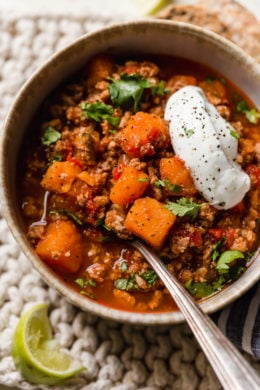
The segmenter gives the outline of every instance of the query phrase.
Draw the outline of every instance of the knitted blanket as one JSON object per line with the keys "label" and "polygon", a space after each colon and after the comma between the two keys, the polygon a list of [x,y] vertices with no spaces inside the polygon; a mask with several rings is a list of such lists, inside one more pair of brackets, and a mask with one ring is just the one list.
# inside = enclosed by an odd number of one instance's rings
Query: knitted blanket
{"label": "knitted blanket", "polygon": [[[11,387],[21,389],[45,389],[47,386],[35,386],[25,381],[16,370],[10,353],[12,339],[15,327],[22,313],[35,303],[46,302],[49,306],[49,315],[55,337],[64,349],[80,360],[87,370],[61,388],[63,389],[104,390],[157,390],[161,389],[200,390],[216,390],[221,388],[219,383],[200,348],[196,342],[187,325],[145,327],[122,324],[106,320],[82,311],[71,305],[54,290],[45,284],[19,249],[0,213],[0,388]],[[78,16],[31,16],[20,18],[0,13],[0,121],[2,122],[9,106],[20,87],[36,68],[44,62],[47,57],[80,35],[119,20],[100,15]],[[246,357],[256,369],[260,371],[260,364],[246,353]],[[51,387],[57,389],[62,387]]]}

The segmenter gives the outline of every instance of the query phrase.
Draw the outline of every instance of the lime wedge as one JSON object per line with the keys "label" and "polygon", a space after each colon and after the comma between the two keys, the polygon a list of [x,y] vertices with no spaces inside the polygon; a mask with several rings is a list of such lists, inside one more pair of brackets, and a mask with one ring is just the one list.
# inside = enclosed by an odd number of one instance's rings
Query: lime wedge
{"label": "lime wedge", "polygon": [[25,379],[33,383],[51,385],[58,384],[72,377],[82,371],[85,370],[79,362],[73,359],[63,351],[57,342],[52,337],[52,333],[50,324],[47,313],[47,305],[43,303],[34,306],[23,315],[17,325],[14,335],[12,346],[12,354],[16,367],[21,373]]}
{"label": "lime wedge", "polygon": [[145,15],[153,15],[168,4],[169,4],[169,0],[135,0],[136,3],[139,10],[140,14]]}

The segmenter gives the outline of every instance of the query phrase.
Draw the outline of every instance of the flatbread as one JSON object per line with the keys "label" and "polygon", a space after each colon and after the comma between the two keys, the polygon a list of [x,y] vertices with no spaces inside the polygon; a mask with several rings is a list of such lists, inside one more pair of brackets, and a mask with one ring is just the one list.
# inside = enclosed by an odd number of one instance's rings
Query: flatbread
{"label": "flatbread", "polygon": [[170,20],[182,21],[203,27],[215,32],[230,40],[239,46],[260,63],[260,23],[252,13],[236,2],[232,0],[199,0],[196,4],[184,5],[175,5],[173,4],[166,7],[156,15],[159,18]]}

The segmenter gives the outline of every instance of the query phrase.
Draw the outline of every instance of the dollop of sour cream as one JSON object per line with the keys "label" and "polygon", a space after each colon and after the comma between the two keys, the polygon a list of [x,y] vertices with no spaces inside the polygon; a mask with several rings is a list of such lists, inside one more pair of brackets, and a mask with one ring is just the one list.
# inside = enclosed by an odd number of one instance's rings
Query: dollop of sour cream
{"label": "dollop of sour cream", "polygon": [[218,209],[227,209],[231,208],[240,202],[250,188],[250,178],[241,168],[236,162],[238,142],[234,128],[219,114],[217,110],[207,99],[202,89],[194,86],[186,86],[171,95],[166,105],[164,118],[169,121],[171,143],[176,154],[184,161],[186,166],[190,169],[196,188],[209,203]]}

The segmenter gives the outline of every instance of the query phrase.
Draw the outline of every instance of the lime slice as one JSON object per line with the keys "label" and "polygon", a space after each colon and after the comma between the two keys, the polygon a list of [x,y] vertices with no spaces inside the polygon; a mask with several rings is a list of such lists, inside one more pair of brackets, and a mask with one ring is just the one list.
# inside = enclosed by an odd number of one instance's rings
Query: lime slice
{"label": "lime slice", "polygon": [[169,3],[169,0],[135,0],[136,3],[138,7],[139,11],[142,15],[153,15]]}
{"label": "lime slice", "polygon": [[49,320],[47,314],[47,305],[43,303],[34,306],[25,313],[21,318],[16,328],[13,340],[12,349],[12,354],[16,367],[21,373],[25,379],[33,383],[40,384],[45,384],[49,385],[58,384],[72,377],[82,371],[85,370],[79,362],[73,359],[64,352],[56,341],[52,337],[52,333]]}

